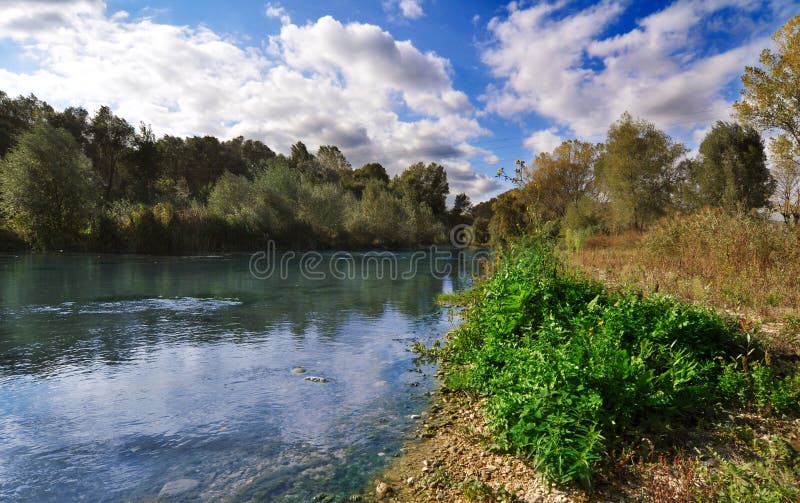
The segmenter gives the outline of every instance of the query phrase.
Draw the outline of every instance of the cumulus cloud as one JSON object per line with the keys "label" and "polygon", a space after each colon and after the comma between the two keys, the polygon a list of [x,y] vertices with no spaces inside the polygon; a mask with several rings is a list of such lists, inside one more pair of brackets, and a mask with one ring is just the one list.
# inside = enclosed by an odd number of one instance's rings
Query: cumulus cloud
{"label": "cumulus cloud", "polygon": [[464,191],[479,200],[484,192],[499,189],[497,181],[475,172],[468,161],[474,157],[491,158],[492,153],[472,146],[469,141],[489,133],[479,125],[467,95],[453,87],[449,60],[421,51],[408,41],[398,41],[378,26],[357,23],[343,24],[328,16],[302,26],[292,24],[284,8],[270,3],[264,12],[281,20],[282,28],[260,47],[243,47],[236,41],[203,27],[175,26],[108,12],[101,1],[77,0],[66,3],[51,1],[0,4],[0,39],[13,39],[38,68],[31,72],[16,72],[0,68],[0,88],[10,94],[32,93],[59,106],[80,105],[94,110],[105,103],[134,124],[140,121],[151,123],[156,133],[181,135],[210,134],[225,138],[240,135],[260,139],[278,151],[287,152],[292,143],[301,139],[312,149],[321,144],[337,144],[355,166],[377,160],[394,173],[419,160],[440,162],[449,169],[452,191]]}
{"label": "cumulus cloud", "polygon": [[529,136],[524,141],[524,146],[532,150],[536,156],[537,153],[551,152],[563,142],[562,138],[556,134],[554,128],[548,128],[550,129],[540,130],[535,132]]}
{"label": "cumulus cloud", "polygon": [[285,8],[281,5],[268,3],[265,11],[265,15],[271,18],[275,18],[279,19],[282,25],[287,25],[291,24],[291,18]]}
{"label": "cumulus cloud", "polygon": [[392,16],[398,14],[406,19],[418,19],[425,15],[422,6],[423,0],[384,0],[383,5],[385,11]]}
{"label": "cumulus cloud", "polygon": [[[738,78],[747,62],[755,62],[759,51],[769,44],[768,35],[786,10],[787,1],[757,2],[746,0],[678,0],[661,10],[639,20],[635,29],[610,37],[605,35],[631,4],[615,0],[605,0],[581,10],[568,9],[565,4],[544,2],[523,9],[513,2],[505,15],[493,18],[488,25],[492,40],[481,56],[501,84],[487,90],[487,110],[507,117],[533,111],[581,137],[597,139],[624,110],[646,118],[662,128],[682,130],[691,138],[691,131],[714,120],[729,118],[730,104],[724,95],[726,87]],[[733,47],[717,50],[707,42],[710,34],[744,41]]]}

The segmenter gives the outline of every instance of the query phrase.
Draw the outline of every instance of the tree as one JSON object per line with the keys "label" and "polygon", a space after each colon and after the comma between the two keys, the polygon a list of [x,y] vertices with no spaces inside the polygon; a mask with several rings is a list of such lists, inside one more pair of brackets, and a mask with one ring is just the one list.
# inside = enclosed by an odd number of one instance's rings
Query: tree
{"label": "tree", "polygon": [[104,185],[103,194],[106,202],[110,202],[112,198],[112,192],[118,182],[119,171],[123,160],[134,143],[134,128],[123,119],[114,115],[109,107],[103,105],[90,121],[88,129],[89,141],[87,151],[93,165]]}
{"label": "tree", "polygon": [[150,127],[142,123],[134,134],[132,149],[127,160],[129,181],[125,191],[130,199],[149,203],[153,201],[155,193],[155,183],[160,175],[160,162],[156,139]]}
{"label": "tree", "polygon": [[540,153],[530,166],[524,168],[523,179],[527,182],[521,189],[521,197],[536,213],[546,220],[559,220],[564,217],[568,209],[577,207],[581,199],[592,191],[595,166],[602,151],[602,146],[575,140],[562,142],[552,153]]}
{"label": "tree", "polygon": [[626,112],[621,118],[609,128],[606,148],[597,165],[596,178],[609,200],[611,225],[618,230],[631,229],[644,229],[655,220],[663,215],[671,201],[672,190],[678,179],[677,160],[687,152],[683,145],[675,142],[665,133],[655,128],[653,124],[643,120],[635,120]]}
{"label": "tree", "polygon": [[529,226],[530,220],[526,205],[521,201],[519,189],[512,189],[500,195],[493,199],[492,208],[492,216],[488,226],[490,237],[489,241],[492,245],[501,247],[507,245],[512,238],[522,235]]}
{"label": "tree", "polygon": [[781,135],[770,142],[770,150],[773,166],[772,173],[776,183],[775,202],[776,209],[783,217],[786,223],[800,223],[800,147],[794,143],[785,135]]}
{"label": "tree", "polygon": [[225,148],[234,156],[241,159],[246,165],[248,171],[252,173],[257,169],[263,166],[264,162],[277,156],[269,147],[260,141],[248,139],[246,141],[243,136],[239,136],[228,141],[222,143],[223,147]]}
{"label": "tree", "polygon": [[352,167],[338,147],[334,145],[323,145],[319,147],[316,157],[317,160],[323,168],[338,173],[351,171]]}
{"label": "tree", "polygon": [[696,198],[700,206],[716,206],[732,211],[739,209],[747,210],[766,206],[774,189],[774,181],[767,167],[763,143],[759,134],[753,127],[718,121],[704,139],[699,148],[699,157],[697,162],[691,164],[688,173],[691,186],[696,192]]}
{"label": "tree", "polygon": [[760,62],[763,68],[747,66],[742,77],[743,88],[741,101],[734,103],[734,108],[739,118],[761,130],[780,129],[790,136],[795,144],[800,144],[800,15],[796,15],[774,34],[772,38],[778,51],[774,53],[769,49],[763,50],[760,56]]}
{"label": "tree", "polygon": [[57,129],[45,123],[40,123],[20,136],[17,146],[9,152],[0,164],[0,191],[2,206],[12,228],[30,243],[39,248],[50,249],[77,244],[80,234],[90,224],[98,200],[96,179],[89,161],[72,135],[64,129]]}
{"label": "tree", "polygon": [[739,119],[761,130],[776,130],[783,133],[771,141],[770,148],[775,165],[778,193],[776,202],[779,210],[787,218],[797,220],[795,205],[799,203],[795,188],[797,181],[796,167],[800,162],[800,15],[796,15],[772,36],[777,52],[766,49],[762,51],[759,61],[763,67],[746,67],[742,79],[741,101],[734,103],[734,108]]}
{"label": "tree", "polygon": [[385,184],[389,184],[390,179],[384,167],[380,163],[373,162],[364,165],[354,171],[354,178],[360,182],[366,183],[370,180],[376,180]]}
{"label": "tree", "polygon": [[460,193],[455,196],[454,203],[451,213],[454,217],[461,217],[466,215],[470,212],[472,208],[472,204],[469,196],[465,193]]}
{"label": "tree", "polygon": [[435,216],[439,218],[445,214],[446,208],[446,199],[449,192],[449,185],[447,179],[447,174],[443,166],[436,163],[425,164],[419,161],[402,172],[400,176],[392,180],[392,187],[400,194],[408,197],[417,204],[427,204]]}
{"label": "tree", "polygon": [[85,148],[88,142],[89,128],[88,113],[84,108],[78,107],[69,107],[61,112],[55,112],[49,121],[52,126],[58,128],[62,128],[70,132],[79,144]]}
{"label": "tree", "polygon": [[53,108],[32,94],[26,97],[20,96],[14,99],[9,98],[6,93],[0,90],[0,157],[6,154],[14,145],[18,136],[31,128],[38,122],[50,119],[54,113]]}

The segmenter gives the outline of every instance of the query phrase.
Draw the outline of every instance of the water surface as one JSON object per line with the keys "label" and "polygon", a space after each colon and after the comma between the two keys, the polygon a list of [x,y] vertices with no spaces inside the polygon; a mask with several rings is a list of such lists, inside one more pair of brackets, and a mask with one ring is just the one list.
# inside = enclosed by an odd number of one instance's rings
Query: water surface
{"label": "water surface", "polygon": [[[164,258],[73,255],[69,256],[0,256],[0,501],[110,501],[152,499],[167,482],[186,478],[198,483],[180,499],[306,501],[321,493],[343,495],[361,488],[398,450],[403,437],[414,425],[411,416],[426,407],[425,393],[434,386],[430,368],[414,366],[409,348],[415,340],[432,341],[451,327],[447,314],[433,303],[437,293],[461,286],[464,277],[457,271],[438,279],[423,266],[413,277],[379,278],[376,273],[347,279],[307,279],[292,265],[283,278],[257,279],[249,273],[248,256]],[[324,376],[329,383],[305,381],[304,376]],[[307,374],[293,373],[294,367],[305,367]],[[397,261],[409,260],[409,254],[397,254]]]}

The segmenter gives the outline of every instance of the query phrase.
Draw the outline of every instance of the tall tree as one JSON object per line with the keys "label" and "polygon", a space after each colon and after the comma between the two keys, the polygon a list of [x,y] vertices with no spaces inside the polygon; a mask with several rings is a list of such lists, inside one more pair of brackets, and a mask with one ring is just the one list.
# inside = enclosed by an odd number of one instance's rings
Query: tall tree
{"label": "tall tree", "polygon": [[119,173],[123,160],[129,153],[129,149],[133,146],[134,138],[134,128],[123,119],[114,115],[109,107],[103,106],[97,112],[90,122],[88,127],[89,141],[87,152],[95,168],[104,184],[103,194],[106,202],[110,202],[112,198],[112,192],[118,182]]}
{"label": "tall tree", "polygon": [[786,218],[796,214],[793,205],[800,202],[792,195],[795,176],[794,167],[800,164],[800,15],[796,15],[772,35],[776,50],[764,49],[760,56],[761,67],[747,66],[742,77],[742,99],[733,105],[739,119],[761,130],[776,130],[781,132],[769,145],[777,171],[779,190],[777,205]]}
{"label": "tall tree", "polygon": [[128,172],[130,180],[126,192],[131,200],[141,201],[149,203],[153,202],[155,196],[154,191],[155,182],[161,176],[159,152],[156,139],[150,127],[142,123],[134,134],[132,149],[128,161]]}
{"label": "tall tree", "polygon": [[436,217],[444,216],[446,209],[446,199],[449,192],[449,185],[447,179],[447,174],[443,166],[436,163],[426,164],[419,162],[410,166],[392,181],[393,188],[401,194],[408,197],[418,204],[427,204]]}
{"label": "tall tree", "polygon": [[724,208],[730,211],[741,209],[747,210],[766,206],[774,189],[774,181],[767,167],[763,143],[759,134],[753,127],[718,121],[707,134],[700,146],[698,162],[691,164],[689,175],[699,204]]}
{"label": "tall tree", "polygon": [[665,133],[655,128],[653,124],[640,119],[635,120],[627,112],[609,128],[605,151],[597,166],[596,179],[609,199],[611,226],[619,230],[628,229],[643,229],[664,214],[671,200],[672,190],[678,179],[677,160],[687,152],[683,145],[675,142]]}
{"label": "tall tree", "polygon": [[89,161],[72,135],[64,129],[57,129],[42,121],[19,137],[18,143],[0,163],[0,203],[12,227],[29,242],[39,248],[50,249],[75,244],[79,239],[79,235],[90,223],[98,200],[96,179]]}

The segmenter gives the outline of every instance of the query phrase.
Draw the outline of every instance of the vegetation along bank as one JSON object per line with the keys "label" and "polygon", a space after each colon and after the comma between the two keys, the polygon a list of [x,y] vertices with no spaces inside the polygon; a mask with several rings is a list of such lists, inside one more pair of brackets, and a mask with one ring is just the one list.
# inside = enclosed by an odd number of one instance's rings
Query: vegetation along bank
{"label": "vegetation along bank", "polygon": [[440,357],[442,384],[438,400],[418,431],[419,437],[369,492],[368,498],[408,501],[556,501],[631,500],[654,501],[796,501],[800,496],[800,354],[775,351],[756,325],[703,306],[683,302],[668,295],[611,289],[560,262],[550,241],[538,240],[510,246],[490,276],[457,299],[463,305],[462,322],[442,348],[429,348],[426,355]]}

